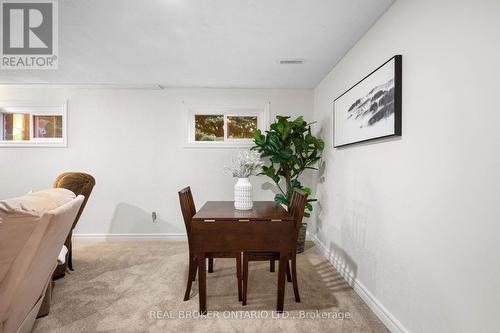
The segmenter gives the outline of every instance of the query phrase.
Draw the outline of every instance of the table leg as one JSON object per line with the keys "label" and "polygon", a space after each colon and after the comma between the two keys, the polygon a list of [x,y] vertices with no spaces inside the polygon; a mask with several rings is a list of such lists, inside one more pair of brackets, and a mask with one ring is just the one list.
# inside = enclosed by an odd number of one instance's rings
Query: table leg
{"label": "table leg", "polygon": [[278,274],[278,282],[277,303],[277,312],[282,313],[283,311],[284,305],[285,283],[285,273],[287,260],[287,256],[286,253],[282,252],[281,251],[280,256]]}
{"label": "table leg", "polygon": [[197,253],[198,263],[198,269],[199,291],[199,310],[201,314],[206,314],[207,310],[206,301],[206,264],[205,253],[200,252],[202,253]]}

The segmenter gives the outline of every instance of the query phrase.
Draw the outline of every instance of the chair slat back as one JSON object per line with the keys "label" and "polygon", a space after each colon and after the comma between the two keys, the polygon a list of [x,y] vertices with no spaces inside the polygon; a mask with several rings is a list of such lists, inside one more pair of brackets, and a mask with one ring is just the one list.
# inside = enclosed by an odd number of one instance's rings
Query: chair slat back
{"label": "chair slat back", "polygon": [[95,178],[88,174],[80,172],[65,172],[57,177],[53,185],[54,188],[63,188],[67,189],[71,191],[77,195],[84,195],[84,200],[72,225],[72,230],[74,229],[80,218],[83,212],[92,191],[96,183]]}
{"label": "chair slat back", "polygon": [[191,227],[192,217],[196,214],[196,210],[195,205],[190,187],[186,187],[178,192],[179,196],[180,204],[183,217],[185,225],[188,238],[188,242],[190,243],[191,233]]}
{"label": "chair slat back", "polygon": [[290,203],[289,210],[290,215],[293,217],[295,226],[295,245],[298,239],[299,233],[301,227],[304,214],[304,210],[307,202],[307,198],[308,194],[303,191],[298,189],[294,189]]}

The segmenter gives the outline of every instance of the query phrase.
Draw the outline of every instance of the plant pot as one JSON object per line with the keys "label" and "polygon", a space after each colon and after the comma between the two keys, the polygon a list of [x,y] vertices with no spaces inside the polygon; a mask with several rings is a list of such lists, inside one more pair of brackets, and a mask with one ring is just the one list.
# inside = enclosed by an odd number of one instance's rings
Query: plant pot
{"label": "plant pot", "polygon": [[253,189],[252,185],[249,180],[249,178],[239,178],[234,187],[234,203],[235,209],[240,210],[251,210],[253,206]]}
{"label": "plant pot", "polygon": [[297,253],[301,253],[304,252],[305,247],[306,231],[307,227],[307,223],[302,223],[302,224],[299,231],[297,242]]}

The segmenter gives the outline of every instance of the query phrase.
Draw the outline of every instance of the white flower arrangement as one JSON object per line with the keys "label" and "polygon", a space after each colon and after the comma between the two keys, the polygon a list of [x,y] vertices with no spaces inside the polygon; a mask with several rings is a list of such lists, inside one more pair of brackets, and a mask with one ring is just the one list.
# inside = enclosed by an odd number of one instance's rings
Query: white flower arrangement
{"label": "white flower arrangement", "polygon": [[233,177],[242,178],[246,178],[252,175],[256,175],[260,173],[264,162],[260,158],[260,153],[253,151],[241,151],[236,156],[232,158],[231,164],[230,168],[229,166],[224,167],[225,174],[232,173]]}

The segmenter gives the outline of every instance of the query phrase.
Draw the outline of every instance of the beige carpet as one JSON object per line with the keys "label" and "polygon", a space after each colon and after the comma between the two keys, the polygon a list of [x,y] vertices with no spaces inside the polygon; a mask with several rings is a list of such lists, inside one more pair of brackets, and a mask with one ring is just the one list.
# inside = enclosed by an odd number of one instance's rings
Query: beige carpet
{"label": "beige carpet", "polygon": [[[197,318],[198,301],[197,280],[193,284],[190,301],[183,302],[187,272],[187,242],[149,241],[116,241],[111,242],[83,242],[74,246],[74,272],[56,282],[50,315],[36,321],[34,332],[277,332],[281,331],[290,332],[388,332],[385,327],[312,244],[308,244],[306,252],[298,256],[298,277],[302,303],[295,302],[291,283],[287,283],[285,298],[285,312],[280,319],[275,312],[277,275],[269,271],[269,262],[250,262],[248,304],[245,308],[238,302],[234,259],[215,259],[215,273],[207,274],[208,304],[209,318]],[[191,314],[195,319],[184,319]]]}

